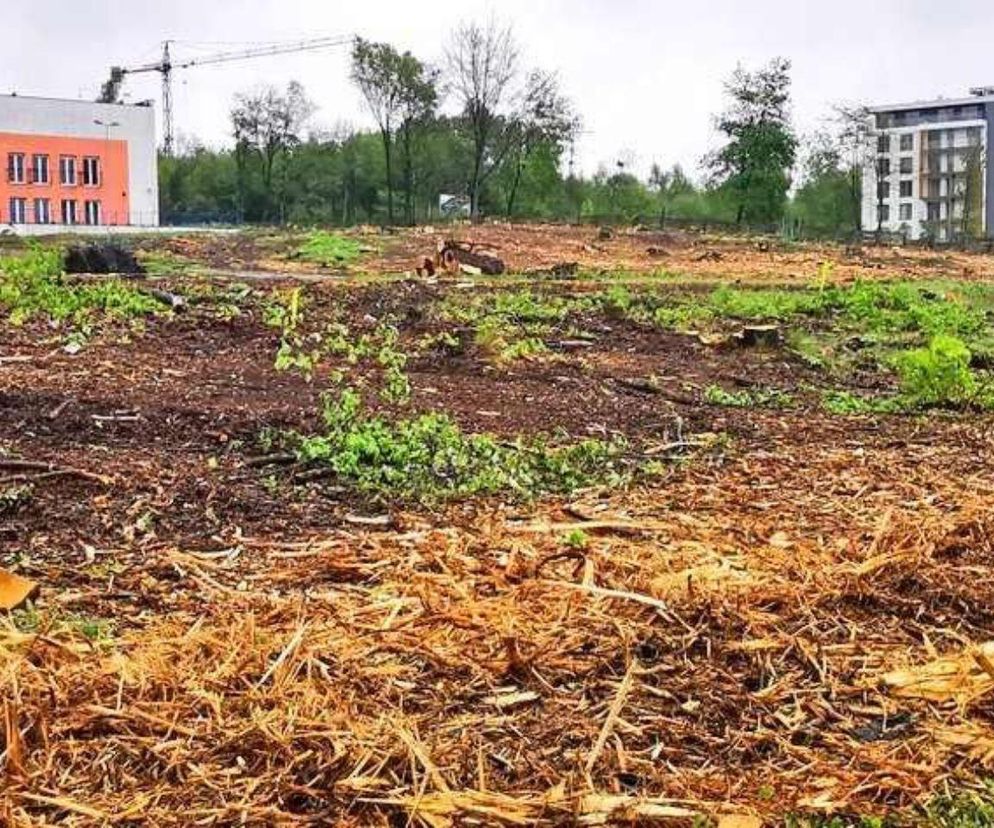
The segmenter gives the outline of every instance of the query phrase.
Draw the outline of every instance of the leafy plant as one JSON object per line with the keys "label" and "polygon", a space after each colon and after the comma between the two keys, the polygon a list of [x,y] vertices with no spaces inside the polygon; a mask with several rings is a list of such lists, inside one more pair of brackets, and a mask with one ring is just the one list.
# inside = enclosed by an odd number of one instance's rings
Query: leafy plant
{"label": "leafy plant", "polygon": [[934,406],[958,406],[973,401],[977,391],[977,382],[970,368],[970,351],[962,341],[952,336],[941,334],[934,337],[926,348],[911,350],[898,355],[896,365],[900,377],[902,393],[912,404],[925,407]]}
{"label": "leafy plant", "polygon": [[793,404],[793,397],[788,393],[775,389],[767,389],[745,390],[737,392],[729,392],[716,385],[710,385],[705,389],[704,396],[705,401],[711,404],[734,407],[746,407],[761,406],[782,408]]}
{"label": "leafy plant", "polygon": [[507,443],[487,434],[466,434],[444,414],[432,413],[394,422],[366,413],[359,393],[348,387],[337,394],[326,394],[324,406],[325,433],[312,436],[288,435],[287,439],[302,461],[328,465],[339,479],[352,484],[359,490],[386,496],[425,501],[504,492],[530,497],[549,492],[570,492],[592,483],[619,482],[623,478],[617,467],[623,448],[623,444],[589,439],[566,445],[548,445],[542,441]]}

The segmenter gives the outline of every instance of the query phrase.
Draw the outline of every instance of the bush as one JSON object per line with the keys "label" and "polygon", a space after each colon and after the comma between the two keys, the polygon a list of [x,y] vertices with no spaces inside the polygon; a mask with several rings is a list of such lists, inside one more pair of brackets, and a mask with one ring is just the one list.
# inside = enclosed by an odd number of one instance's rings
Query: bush
{"label": "bush", "polygon": [[900,379],[902,393],[910,403],[920,406],[958,406],[971,402],[976,395],[977,389],[976,379],[970,369],[971,354],[966,345],[956,337],[945,335],[936,335],[930,342],[928,347],[904,352],[897,357],[896,366]]}

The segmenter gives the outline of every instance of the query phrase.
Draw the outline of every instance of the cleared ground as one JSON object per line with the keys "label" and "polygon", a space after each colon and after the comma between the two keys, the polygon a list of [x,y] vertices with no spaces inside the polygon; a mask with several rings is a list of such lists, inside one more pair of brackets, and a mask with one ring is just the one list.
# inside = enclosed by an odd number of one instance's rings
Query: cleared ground
{"label": "cleared ground", "polygon": [[[129,290],[165,289],[185,298],[182,312],[93,313],[55,325],[44,311],[0,326],[0,566],[40,582],[37,600],[0,620],[0,684],[3,688],[0,818],[12,824],[522,824],[594,824],[842,813],[920,818],[943,797],[979,789],[994,753],[994,621],[990,592],[994,547],[994,444],[987,396],[994,260],[979,255],[883,248],[848,250],[686,234],[622,233],[603,240],[593,229],[487,226],[453,234],[495,246],[511,276],[417,278],[410,272],[447,232],[361,233],[339,259],[301,255],[308,240],[275,232],[141,241],[153,278],[129,284]],[[969,347],[969,384],[938,401],[916,395],[898,366],[904,352],[926,349],[937,335],[955,335]],[[776,325],[775,340],[755,347],[738,341],[744,328]],[[415,487],[376,470],[417,467]],[[57,473],[2,466],[13,459],[52,464]],[[430,411],[447,415],[450,432],[417,420]],[[345,419],[344,394],[353,390],[362,407]],[[569,279],[553,267],[576,262]]]}

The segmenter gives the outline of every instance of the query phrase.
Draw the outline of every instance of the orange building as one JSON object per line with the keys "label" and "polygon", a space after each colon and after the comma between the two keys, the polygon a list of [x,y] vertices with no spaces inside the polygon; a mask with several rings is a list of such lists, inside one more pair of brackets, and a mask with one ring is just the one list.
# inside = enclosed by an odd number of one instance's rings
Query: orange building
{"label": "orange building", "polygon": [[0,223],[13,225],[154,225],[158,223],[154,114],[150,105],[125,105],[14,96],[0,96],[0,162],[5,167],[0,182]]}

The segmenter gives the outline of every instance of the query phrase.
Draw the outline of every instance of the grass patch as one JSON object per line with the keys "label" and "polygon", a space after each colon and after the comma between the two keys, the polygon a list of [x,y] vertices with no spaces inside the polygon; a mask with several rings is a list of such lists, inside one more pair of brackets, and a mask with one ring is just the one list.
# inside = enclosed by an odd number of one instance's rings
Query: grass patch
{"label": "grass patch", "polygon": [[351,263],[358,259],[361,254],[361,246],[359,242],[353,239],[320,231],[311,234],[304,243],[295,250],[292,257],[300,259],[324,267],[338,266]]}

